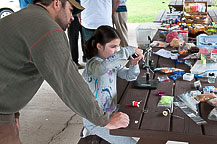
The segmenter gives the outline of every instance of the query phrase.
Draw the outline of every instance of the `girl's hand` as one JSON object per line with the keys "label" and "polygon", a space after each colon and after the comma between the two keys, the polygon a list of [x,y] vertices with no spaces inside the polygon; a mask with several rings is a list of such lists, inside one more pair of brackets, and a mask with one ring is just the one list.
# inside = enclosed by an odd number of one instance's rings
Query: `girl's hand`
{"label": "girl's hand", "polygon": [[139,55],[137,56],[143,55],[143,50],[136,47],[134,47],[135,51],[135,54]]}
{"label": "girl's hand", "polygon": [[131,58],[130,63],[132,66],[136,66],[134,65],[138,64],[139,61],[144,58],[143,52],[144,51],[138,48],[134,47],[135,49],[135,54],[138,56],[134,58],[132,56]]}

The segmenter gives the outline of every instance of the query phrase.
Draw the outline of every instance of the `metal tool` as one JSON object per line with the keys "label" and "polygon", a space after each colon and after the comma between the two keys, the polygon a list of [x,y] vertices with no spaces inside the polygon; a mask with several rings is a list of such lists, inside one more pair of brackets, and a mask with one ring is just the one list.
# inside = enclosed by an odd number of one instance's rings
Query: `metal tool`
{"label": "metal tool", "polygon": [[150,70],[153,74],[154,72],[150,69],[153,68],[154,68],[154,63],[151,59],[152,48],[150,47],[151,39],[149,35],[148,38],[150,42],[149,45],[144,54],[144,57],[146,58],[142,59],[143,63],[144,61],[143,68],[146,69],[146,74],[145,72],[146,77],[145,79],[143,78],[138,78],[136,81],[135,87],[139,88],[150,89],[157,89],[158,81],[156,80],[151,79],[150,76]]}

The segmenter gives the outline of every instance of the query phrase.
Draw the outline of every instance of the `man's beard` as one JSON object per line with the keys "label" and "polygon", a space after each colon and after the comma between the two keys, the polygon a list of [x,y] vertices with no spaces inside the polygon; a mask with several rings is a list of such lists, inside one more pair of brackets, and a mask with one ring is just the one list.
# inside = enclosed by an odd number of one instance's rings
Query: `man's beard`
{"label": "man's beard", "polygon": [[68,24],[63,23],[67,21],[66,19],[66,15],[63,10],[63,8],[57,16],[56,19],[57,24],[65,31],[68,27]]}

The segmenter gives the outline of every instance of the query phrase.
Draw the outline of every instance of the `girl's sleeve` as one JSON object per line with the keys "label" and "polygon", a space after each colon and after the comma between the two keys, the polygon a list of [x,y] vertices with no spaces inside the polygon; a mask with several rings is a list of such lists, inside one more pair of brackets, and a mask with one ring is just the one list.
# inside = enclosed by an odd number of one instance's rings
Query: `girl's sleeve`
{"label": "girl's sleeve", "polygon": [[138,64],[134,66],[130,65],[129,68],[121,66],[118,71],[118,77],[119,77],[128,81],[132,81],[136,80],[138,76],[140,73],[139,65]]}
{"label": "girl's sleeve", "polygon": [[87,65],[87,69],[88,73],[94,76],[102,75],[109,71],[111,69],[119,67],[119,66],[124,64],[129,57],[135,53],[135,51],[133,47],[129,46],[124,48],[123,48],[119,51],[106,59],[98,58],[93,58],[88,61]]}

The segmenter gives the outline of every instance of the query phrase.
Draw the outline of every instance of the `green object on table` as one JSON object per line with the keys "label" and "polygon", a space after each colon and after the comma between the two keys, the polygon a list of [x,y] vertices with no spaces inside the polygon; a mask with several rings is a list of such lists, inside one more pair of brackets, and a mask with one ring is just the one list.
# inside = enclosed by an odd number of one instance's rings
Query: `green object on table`
{"label": "green object on table", "polygon": [[161,96],[160,104],[165,105],[171,105],[173,101],[173,97],[171,96]]}
{"label": "green object on table", "polygon": [[190,12],[190,6],[186,6],[185,9],[186,12]]}

